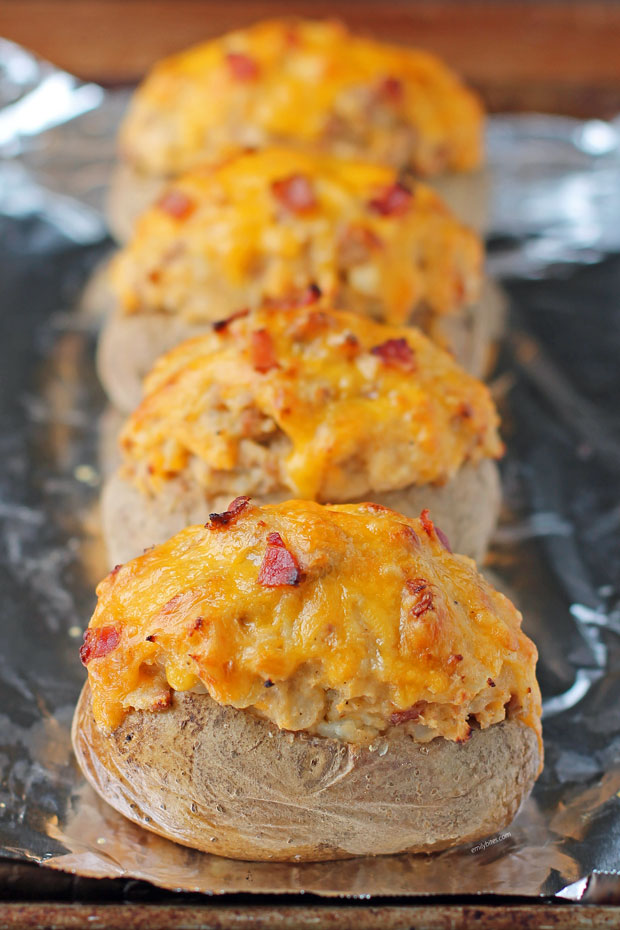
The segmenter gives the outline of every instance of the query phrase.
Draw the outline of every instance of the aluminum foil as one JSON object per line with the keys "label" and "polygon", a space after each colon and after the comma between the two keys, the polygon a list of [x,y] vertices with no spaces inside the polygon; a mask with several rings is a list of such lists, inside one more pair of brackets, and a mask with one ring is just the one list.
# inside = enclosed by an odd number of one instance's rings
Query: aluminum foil
{"label": "aluminum foil", "polygon": [[489,120],[488,145],[492,190],[489,265],[511,297],[511,321],[493,385],[503,408],[508,454],[502,466],[506,505],[488,568],[523,609],[526,629],[540,647],[539,675],[544,695],[546,766],[533,794],[512,826],[482,843],[437,855],[315,864],[241,863],[194,852],[147,833],[115,813],[86,786],[72,758],[68,727],[84,676],[77,649],[94,603],[93,587],[105,568],[96,507],[101,473],[97,454],[104,400],[93,371],[93,348],[99,321],[80,307],[80,294],[90,275],[112,249],[100,209],[114,155],[114,133],[127,96],[78,81],[4,41],[0,45],[0,269],[3,309],[0,319],[0,550],[3,649],[0,654],[0,848],[3,855],[89,876],[141,878],[167,888],[207,892],[303,892],[347,896],[486,893],[587,898],[588,889],[603,888],[608,900],[619,897],[620,853],[620,306],[620,124],[540,116],[494,117]]}

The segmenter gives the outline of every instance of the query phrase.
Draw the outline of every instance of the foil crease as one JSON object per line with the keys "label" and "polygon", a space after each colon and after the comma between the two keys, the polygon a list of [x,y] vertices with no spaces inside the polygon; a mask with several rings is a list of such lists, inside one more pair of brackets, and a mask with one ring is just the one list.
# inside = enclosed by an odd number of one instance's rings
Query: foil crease
{"label": "foil crease", "polygon": [[111,250],[102,210],[109,173],[114,161],[114,134],[128,95],[84,84],[8,42],[0,41],[0,274],[4,305],[0,320],[0,454],[0,589],[3,606],[3,648],[0,654],[0,853],[9,858],[34,861],[83,876],[141,878],[166,888],[204,892],[314,893],[337,896],[491,894],[563,897],[576,900],[618,900],[620,855],[620,340],[620,122],[582,121],[539,115],[491,117],[487,137],[491,191],[489,269],[502,280],[511,302],[510,327],[502,345],[493,387],[503,409],[508,453],[502,465],[506,507],[487,566],[497,583],[518,603],[540,652],[539,676],[544,695],[546,769],[513,825],[483,843],[429,857],[406,856],[313,864],[238,863],[185,849],[130,824],[95,796],[79,774],[70,749],[70,720],[84,676],[77,650],[94,602],[94,584],[106,572],[96,508],[101,475],[100,433],[109,418],[92,363],[98,320],[79,300],[83,287]]}

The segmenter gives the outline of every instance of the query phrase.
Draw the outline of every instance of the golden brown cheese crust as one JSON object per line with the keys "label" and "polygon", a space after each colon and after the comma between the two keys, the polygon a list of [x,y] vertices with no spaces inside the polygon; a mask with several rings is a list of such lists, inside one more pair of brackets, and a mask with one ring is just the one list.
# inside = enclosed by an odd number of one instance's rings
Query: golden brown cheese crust
{"label": "golden brown cheese crust", "polygon": [[121,251],[111,269],[111,283],[123,313],[177,314],[189,323],[217,320],[242,308],[302,298],[309,286],[316,286],[337,306],[396,323],[406,322],[415,311],[424,320],[423,327],[432,337],[435,318],[451,314],[476,301],[480,291],[483,251],[479,238],[455,220],[436,193],[424,185],[404,186],[393,169],[360,161],[353,161],[271,148],[263,152],[241,155],[215,169],[198,169],[179,178],[139,220],[132,241]]}
{"label": "golden brown cheese crust", "polygon": [[147,494],[160,494],[166,484],[180,480],[209,494],[271,494],[287,490],[294,495],[314,500],[349,501],[371,493],[449,481],[464,464],[500,456],[503,448],[497,432],[499,418],[487,387],[461,370],[453,360],[415,329],[388,327],[350,313],[329,311],[320,302],[301,309],[255,311],[216,325],[210,334],[187,341],[161,358],[145,381],[145,398],[124,427],[120,441],[124,456],[124,475]]}
{"label": "golden brown cheese crust", "polygon": [[145,174],[175,175],[203,161],[216,162],[243,148],[260,148],[276,143],[326,151],[341,156],[361,155],[427,176],[450,171],[468,171],[480,165],[482,149],[482,109],[479,101],[442,62],[427,52],[388,45],[351,35],[343,25],[334,22],[267,21],[202,44],[158,63],[137,91],[121,131],[121,153]]}
{"label": "golden brown cheese crust", "polygon": [[206,690],[217,703],[251,710],[284,728],[366,744],[395,725],[405,725],[419,742],[441,736],[451,740],[466,740],[473,725],[483,729],[511,716],[540,733],[540,695],[535,676],[536,648],[520,630],[521,616],[511,603],[477,574],[473,561],[451,553],[425,512],[417,521],[372,504],[326,506],[300,501],[257,507],[240,498],[225,514],[213,515],[207,527],[194,526],[112,572],[98,587],[99,601],[85,637],[81,655],[88,669],[95,719],[104,730],[115,729],[130,710],[157,710],[169,706],[173,691]]}

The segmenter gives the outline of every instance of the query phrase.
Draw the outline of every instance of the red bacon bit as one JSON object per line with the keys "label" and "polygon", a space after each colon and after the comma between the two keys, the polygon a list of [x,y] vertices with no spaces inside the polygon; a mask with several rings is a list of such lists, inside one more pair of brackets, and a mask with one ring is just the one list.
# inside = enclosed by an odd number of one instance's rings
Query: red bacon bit
{"label": "red bacon bit", "polygon": [[370,349],[371,354],[378,356],[386,366],[400,368],[405,371],[409,372],[414,371],[416,367],[415,358],[412,350],[405,338],[390,339]]}
{"label": "red bacon bit", "polygon": [[468,420],[472,418],[474,413],[473,409],[470,403],[466,402],[462,402],[459,406],[455,414],[455,419],[460,420]]}
{"label": "red bacon bit", "polygon": [[447,661],[448,668],[451,670],[459,663],[464,660],[462,654],[451,654]]}
{"label": "red bacon bit", "polygon": [[209,517],[210,521],[206,526],[210,528],[215,528],[226,527],[236,520],[249,503],[249,498],[246,496],[239,496],[232,501],[225,512],[221,513],[211,513]]}
{"label": "red bacon bit", "polygon": [[110,625],[101,627],[87,629],[84,634],[84,642],[79,651],[81,661],[85,667],[94,659],[105,657],[107,655],[117,647],[120,640],[120,631],[115,627]]}
{"label": "red bacon bit", "polygon": [[487,678],[487,683],[489,687],[493,688],[497,686],[496,685],[492,678],[490,677]]}
{"label": "red bacon bit", "polygon": [[417,720],[425,710],[427,705],[427,701],[419,701],[410,708],[409,709],[392,713],[390,717],[390,723],[393,725],[398,725],[411,720]]}
{"label": "red bacon bit", "polygon": [[419,618],[433,608],[433,595],[431,586],[427,580],[422,578],[411,580],[407,580],[406,586],[410,593],[416,597],[416,601],[408,612],[415,617]]}
{"label": "red bacon bit", "polygon": [[297,586],[302,579],[302,575],[297,561],[294,556],[286,547],[279,533],[274,532],[268,534],[267,539],[268,544],[258,576],[258,583],[266,587]]}
{"label": "red bacon bit", "polygon": [[424,509],[420,515],[420,521],[427,535],[432,538],[434,533],[441,544],[448,552],[452,552],[449,541],[445,533],[437,526],[433,522],[430,518],[428,509]]}
{"label": "red bacon bit", "polygon": [[251,332],[251,359],[254,369],[260,373],[265,373],[273,369],[279,367],[276,357],[272,338],[269,332],[265,328]]}
{"label": "red bacon bit", "polygon": [[195,202],[189,197],[181,191],[172,189],[167,191],[161,196],[157,202],[158,207],[169,215],[176,219],[185,219],[193,213],[196,207]]}
{"label": "red bacon bit", "polygon": [[402,102],[404,95],[404,86],[401,80],[392,76],[387,76],[378,84],[377,93],[379,98],[387,102],[394,103],[398,103]]}
{"label": "red bacon bit", "polygon": [[212,325],[213,330],[219,333],[227,330],[231,323],[239,319],[245,318],[249,313],[249,308],[244,308],[244,309],[237,311],[227,318],[214,322]]}
{"label": "red bacon bit", "polygon": [[226,57],[228,66],[231,73],[234,78],[239,81],[252,81],[257,79],[260,73],[258,63],[252,58],[246,54],[230,52]]}
{"label": "red bacon bit", "polygon": [[441,544],[448,552],[452,552],[449,541],[445,533],[437,526],[433,522],[430,518],[428,509],[424,509],[420,515],[420,521],[427,535],[432,538],[434,533]]}
{"label": "red bacon bit", "polygon": [[322,297],[322,292],[319,286],[315,283],[311,283],[299,296],[294,303],[294,307],[299,308],[311,305],[318,301]]}
{"label": "red bacon bit", "polygon": [[304,290],[300,292],[288,294],[281,297],[267,297],[264,302],[264,306],[269,309],[297,309],[312,305],[322,297],[322,292],[316,283],[312,283]]}
{"label": "red bacon bit", "polygon": [[420,521],[422,525],[424,530],[429,537],[432,538],[434,531],[434,525],[430,517],[428,509],[424,509],[420,515]]}
{"label": "red bacon bit", "polygon": [[346,333],[343,342],[338,346],[348,361],[351,361],[357,357],[361,351],[360,341],[354,333],[349,332]]}
{"label": "red bacon bit", "polygon": [[311,182],[305,175],[296,174],[273,182],[271,186],[273,194],[283,207],[295,213],[302,214],[314,209],[316,205],[316,199]]}
{"label": "red bacon bit", "polygon": [[398,182],[384,188],[377,196],[369,201],[368,206],[370,210],[383,216],[400,216],[406,213],[410,207],[413,196],[410,190],[402,184]]}

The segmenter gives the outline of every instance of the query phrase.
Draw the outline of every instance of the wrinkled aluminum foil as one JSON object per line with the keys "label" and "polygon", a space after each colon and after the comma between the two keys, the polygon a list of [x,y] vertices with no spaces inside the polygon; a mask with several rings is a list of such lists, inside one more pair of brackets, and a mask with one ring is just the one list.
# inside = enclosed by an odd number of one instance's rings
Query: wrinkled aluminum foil
{"label": "wrinkled aluminum foil", "polygon": [[80,308],[79,295],[89,276],[112,249],[101,210],[114,152],[114,133],[127,96],[77,81],[10,43],[0,41],[0,277],[4,310],[0,316],[0,549],[3,647],[0,654],[0,852],[87,876],[142,878],[167,888],[207,892],[305,892],[349,896],[485,893],[618,900],[620,889],[620,645],[620,124],[540,116],[492,117],[488,124],[488,148],[492,189],[489,265],[511,297],[511,325],[501,351],[494,388],[503,408],[508,453],[503,465],[506,506],[489,561],[490,570],[525,613],[525,628],[540,647],[539,675],[544,695],[546,766],[531,798],[510,828],[478,845],[437,855],[313,864],[241,863],[194,852],[147,833],[115,813],[88,789],[72,758],[69,731],[73,708],[84,677],[77,650],[94,603],[93,587],[106,570],[96,510],[100,476],[98,445],[104,399],[92,366],[98,320]]}

